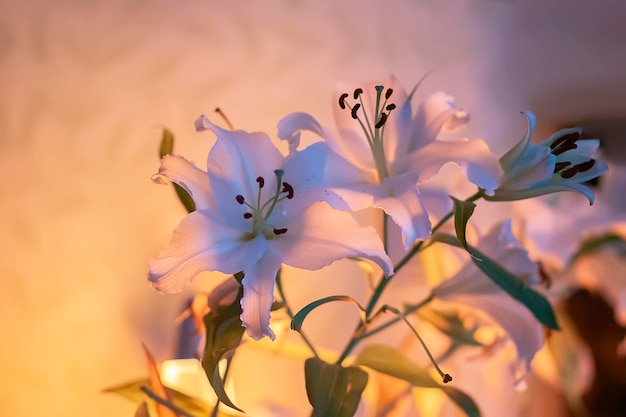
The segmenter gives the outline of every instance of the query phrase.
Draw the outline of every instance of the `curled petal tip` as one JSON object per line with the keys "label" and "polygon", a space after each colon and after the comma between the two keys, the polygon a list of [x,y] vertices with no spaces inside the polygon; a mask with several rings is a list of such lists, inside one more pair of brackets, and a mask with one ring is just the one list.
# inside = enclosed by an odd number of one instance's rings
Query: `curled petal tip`
{"label": "curled petal tip", "polygon": [[163,175],[159,174],[154,174],[151,178],[151,179],[154,183],[164,185],[168,185],[168,181],[165,179]]}
{"label": "curled petal tip", "polygon": [[203,131],[208,130],[212,130],[214,127],[213,123],[211,123],[209,119],[204,115],[200,115],[196,120],[194,124],[195,126],[196,131],[200,132]]}

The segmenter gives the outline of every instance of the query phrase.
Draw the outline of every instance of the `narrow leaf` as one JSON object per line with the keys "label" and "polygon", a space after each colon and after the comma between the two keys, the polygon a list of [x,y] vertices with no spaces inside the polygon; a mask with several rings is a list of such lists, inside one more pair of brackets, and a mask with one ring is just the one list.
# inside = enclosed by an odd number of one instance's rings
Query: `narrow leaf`
{"label": "narrow leaf", "polygon": [[624,245],[626,241],[623,237],[616,234],[607,234],[605,235],[592,237],[587,239],[583,241],[578,250],[571,258],[570,263],[574,263],[579,257],[595,252],[607,246]]}
{"label": "narrow leaf", "polygon": [[159,155],[161,159],[165,156],[173,154],[174,136],[170,130],[165,128],[162,135],[159,151]]}
{"label": "narrow leaf", "polygon": [[[469,250],[472,255],[472,260],[476,265],[480,269],[493,281],[510,295],[511,297],[525,305],[538,320],[547,327],[556,330],[560,329],[554,312],[551,305],[545,297],[523,282],[523,281],[474,247],[468,245]],[[445,243],[453,246],[462,247],[457,238],[448,234],[439,233],[431,238],[431,241]]]}
{"label": "narrow leaf", "polygon": [[219,373],[219,362],[229,354],[232,354],[236,348],[240,345],[244,330],[240,317],[242,312],[240,302],[243,295],[243,288],[241,288],[237,296],[230,304],[219,307],[205,316],[204,321],[206,332],[206,341],[202,363],[204,369],[211,385],[220,401],[224,404],[236,410],[241,411],[229,398],[225,391],[224,382]]}
{"label": "narrow leaf", "polygon": [[320,306],[329,302],[338,301],[342,301],[349,302],[355,305],[359,308],[361,315],[362,322],[365,320],[365,310],[357,301],[352,298],[348,296],[331,296],[320,299],[310,303],[304,307],[299,311],[294,316],[291,323],[291,329],[300,332],[301,330],[304,319],[308,316],[308,314],[316,308]]}
{"label": "narrow leaf", "polygon": [[[166,386],[165,388],[174,405],[184,410],[193,416],[202,417],[206,417],[212,409],[210,405],[200,400],[173,389]],[[146,401],[146,393],[145,389],[150,383],[149,378],[134,381],[109,388],[103,390],[103,392],[117,394],[127,399],[136,404],[139,404]],[[155,403],[152,400],[148,400],[151,404]]]}
{"label": "narrow leaf", "polygon": [[[159,397],[171,403],[171,397],[161,381],[158,369],[155,361],[151,353],[146,346],[142,344],[148,362],[149,378],[149,384],[152,392]],[[178,414],[162,404],[157,404],[157,413],[158,417],[178,417]]]}
{"label": "narrow leaf", "polygon": [[359,355],[355,361],[355,365],[361,365],[369,368],[381,373],[395,377],[405,381],[416,387],[441,389],[468,417],[480,417],[480,412],[473,399],[463,392],[453,387],[446,385],[441,385],[435,381],[427,370],[418,366],[403,356],[397,351],[389,346],[381,345],[369,345]]}
{"label": "narrow leaf", "polygon": [[[174,136],[172,132],[168,129],[164,129],[161,140],[159,151],[159,155],[161,159],[165,156],[173,154]],[[177,184],[173,184],[176,193],[179,199],[185,208],[189,213],[195,211],[195,203],[192,198],[185,190]]]}
{"label": "narrow leaf", "polygon": [[316,357],[305,360],[305,373],[306,389],[309,400],[314,410],[314,417],[352,417],[356,412],[363,391],[367,385],[368,377],[367,373],[357,367],[344,367],[338,364],[329,364]]}
{"label": "narrow leaf", "polygon": [[551,305],[545,297],[533,289],[516,276],[508,271],[499,264],[492,260],[475,248],[471,248],[471,252],[476,256],[471,258],[476,266],[480,269],[499,286],[515,299],[525,305],[540,322],[549,328],[558,330],[559,326],[554,312]]}
{"label": "narrow leaf", "polygon": [[471,253],[468,246],[466,239],[466,232],[467,224],[474,211],[476,204],[470,201],[465,201],[459,200],[451,196],[450,198],[453,200],[454,206],[454,222],[456,234],[458,239],[461,244],[467,251]]}

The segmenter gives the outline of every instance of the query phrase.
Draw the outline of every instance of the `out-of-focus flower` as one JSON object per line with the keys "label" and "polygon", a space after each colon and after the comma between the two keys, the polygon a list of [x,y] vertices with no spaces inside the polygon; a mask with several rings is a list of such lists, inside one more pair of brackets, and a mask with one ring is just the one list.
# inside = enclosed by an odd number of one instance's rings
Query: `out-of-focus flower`
{"label": "out-of-focus flower", "polygon": [[[524,236],[523,240],[533,259],[541,261],[543,265],[559,271],[570,263],[572,257],[580,248],[581,243],[585,240],[610,234],[620,236],[626,239],[626,199],[623,191],[626,187],[626,167],[609,163],[609,171],[600,178],[598,186],[594,188],[595,202],[593,206],[589,206],[588,202],[582,195],[571,193],[555,194],[529,200],[514,202],[512,206],[516,223]],[[560,274],[552,277],[560,281],[555,283],[560,287],[574,284],[565,282],[572,274]]]}
{"label": "out-of-focus flower", "polygon": [[488,199],[505,201],[525,199],[559,191],[576,191],[584,195],[593,205],[594,197],[593,191],[587,186],[581,183],[597,177],[607,171],[608,167],[603,161],[593,158],[599,145],[599,139],[580,140],[582,129],[578,128],[562,129],[535,146],[530,144],[531,137],[536,123],[536,116],[531,111],[523,111],[528,119],[528,128],[527,132],[520,142],[499,159],[504,172],[504,176],[494,195],[485,197]]}
{"label": "out-of-focus flower", "polygon": [[154,180],[161,183],[165,178],[183,187],[193,198],[197,209],[184,218],[176,228],[169,246],[150,262],[149,279],[156,290],[167,293],[181,291],[200,271],[218,271],[228,274],[244,271],[241,319],[250,337],[257,339],[267,336],[274,338],[269,322],[276,273],[282,263],[299,268],[312,270],[324,267],[336,260],[352,256],[367,258],[379,264],[386,275],[392,274],[392,266],[374,229],[370,227],[360,227],[349,214],[334,210],[324,203],[313,203],[303,196],[307,191],[304,159],[309,163],[318,156],[304,150],[286,159],[265,134],[220,129],[203,116],[195,123],[198,130],[211,130],[217,135],[217,141],[209,153],[206,173],[180,156],[168,156],[162,160],[160,169]]}
{"label": "out-of-focus flower", "polygon": [[323,138],[325,142],[313,145],[317,152],[326,156],[327,164],[322,166],[317,185],[323,192],[323,196],[333,207],[344,210],[358,210],[373,206],[381,208],[401,227],[405,245],[409,247],[417,239],[427,238],[431,231],[430,220],[421,200],[417,184],[433,176],[445,163],[454,162],[461,167],[470,181],[492,194],[502,173],[499,164],[482,140],[436,141],[439,132],[449,132],[465,125],[469,115],[455,109],[453,98],[441,92],[429,95],[413,115],[410,98],[393,76],[381,82],[370,82],[360,86],[344,86],[336,93],[334,113],[339,135],[334,135],[324,128],[308,113],[292,113],[279,122],[278,136],[289,141],[291,151],[295,151],[299,144],[301,131],[309,130]]}
{"label": "out-of-focus flower", "polygon": [[[458,303],[483,311],[504,330],[517,349],[517,358],[512,364],[512,370],[515,380],[521,382],[528,370],[532,359],[543,343],[543,331],[541,325],[524,305],[514,300],[488,277],[472,262],[468,262],[453,276],[437,285],[432,291],[433,296],[440,300]],[[494,226],[491,231],[480,239],[477,246],[481,251],[523,281],[524,286],[538,283],[538,265],[530,260],[526,251],[512,235],[510,220]],[[486,347],[485,354],[493,350],[503,345],[506,340],[501,337],[495,339],[493,343]]]}

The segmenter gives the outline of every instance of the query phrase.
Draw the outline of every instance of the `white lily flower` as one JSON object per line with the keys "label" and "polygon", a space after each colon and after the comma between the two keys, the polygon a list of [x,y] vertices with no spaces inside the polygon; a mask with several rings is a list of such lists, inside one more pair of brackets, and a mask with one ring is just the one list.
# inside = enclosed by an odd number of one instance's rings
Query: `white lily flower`
{"label": "white lily flower", "polygon": [[[505,331],[517,349],[517,358],[512,364],[513,376],[517,382],[521,382],[529,369],[531,360],[543,345],[543,331],[541,325],[524,305],[513,299],[478,268],[471,260],[453,276],[437,285],[432,291],[433,296],[441,300],[462,304],[483,311]],[[529,258],[526,251],[512,235],[510,220],[493,227],[489,233],[481,238],[477,245],[478,249],[513,274],[523,279],[525,285],[537,284],[538,280],[538,265]],[[496,343],[501,343],[503,339],[496,339]]]}
{"label": "white lily flower", "polygon": [[431,230],[429,217],[420,198],[418,184],[435,175],[444,164],[451,162],[458,164],[464,171],[469,180],[490,194],[496,188],[501,172],[499,164],[482,140],[437,141],[439,132],[456,130],[467,122],[469,115],[455,109],[453,98],[441,92],[430,95],[418,108],[414,116],[409,97],[393,76],[381,82],[369,82],[362,86],[345,86],[335,94],[334,116],[339,131],[337,136],[322,127],[311,115],[304,113],[292,113],[279,122],[278,137],[290,141],[290,150],[295,151],[299,144],[301,131],[311,131],[323,138],[325,142],[312,145],[316,152],[323,154],[328,162],[323,167],[316,184],[323,192],[323,197],[335,208],[354,211],[373,206],[383,209],[401,228],[406,248],[410,247],[415,240],[429,237]]}
{"label": "white lily flower", "polygon": [[298,268],[316,270],[347,257],[364,257],[377,263],[388,277],[394,271],[375,230],[370,227],[360,227],[350,214],[334,210],[325,203],[311,201],[306,195],[307,163],[324,163],[306,150],[285,158],[272,143],[266,134],[224,130],[213,124],[202,115],[196,122],[197,131],[210,130],[216,134],[217,141],[209,153],[206,173],[179,156],[167,156],[162,160],[159,172],[153,179],[162,183],[164,178],[176,183],[188,192],[196,204],[196,210],[185,217],[176,228],[168,247],[150,262],[148,278],[154,288],[163,293],[180,292],[200,271],[218,271],[228,274],[244,271],[241,319],[250,337],[257,339],[267,336],[274,338],[269,322],[276,274],[282,263]]}
{"label": "white lily flower", "polygon": [[562,191],[576,191],[584,195],[592,205],[594,201],[593,191],[587,186],[582,183],[602,175],[608,170],[608,166],[602,160],[593,158],[599,146],[599,140],[595,139],[587,140],[580,140],[582,129],[578,128],[562,129],[535,146],[529,143],[536,124],[536,117],[531,111],[523,111],[528,119],[528,128],[527,132],[520,142],[499,159],[505,174],[500,185],[496,190],[495,194],[487,199],[505,201],[525,199],[541,195]]}

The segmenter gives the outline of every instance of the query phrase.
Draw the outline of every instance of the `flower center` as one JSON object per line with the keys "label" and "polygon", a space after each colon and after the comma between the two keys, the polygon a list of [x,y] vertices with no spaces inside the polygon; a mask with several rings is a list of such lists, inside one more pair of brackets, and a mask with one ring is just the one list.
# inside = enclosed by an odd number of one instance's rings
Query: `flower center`
{"label": "flower center", "polygon": [[[389,116],[396,107],[395,103],[387,103],[393,93],[393,89],[387,88],[385,92],[385,86],[375,86],[376,94],[375,108],[373,118],[370,118],[365,108],[362,97],[363,89],[359,87],[355,89],[352,96],[355,102],[352,106],[347,100],[351,94],[343,93],[339,99],[339,105],[341,109],[350,111],[353,119],[357,120],[366,137],[371,150],[378,173],[379,180],[382,184],[384,178],[389,177],[383,143],[384,129]],[[384,101],[383,98],[383,90],[384,92]]]}
{"label": "flower center", "polygon": [[262,202],[262,190],[265,185],[265,180],[262,176],[257,177],[256,181],[258,185],[258,193],[257,197],[253,203],[249,203],[243,195],[237,195],[235,198],[240,205],[244,205],[250,209],[243,214],[243,218],[247,220],[251,220],[251,224],[252,231],[244,237],[249,241],[261,233],[268,239],[274,239],[278,236],[284,234],[288,231],[287,228],[277,228],[267,222],[270,216],[280,202],[286,199],[292,199],[294,196],[294,188],[288,183],[281,180],[284,174],[284,170],[275,170],[276,180],[276,189],[274,195],[266,201]]}
{"label": "flower center", "polygon": [[567,160],[559,156],[570,150],[579,148],[577,142],[581,137],[580,131],[576,131],[559,137],[552,141],[550,145],[551,153],[557,157],[557,161],[554,169],[554,173],[559,175],[564,179],[570,179],[578,173],[590,170],[595,164],[595,160],[591,159],[574,165],[572,162]]}

